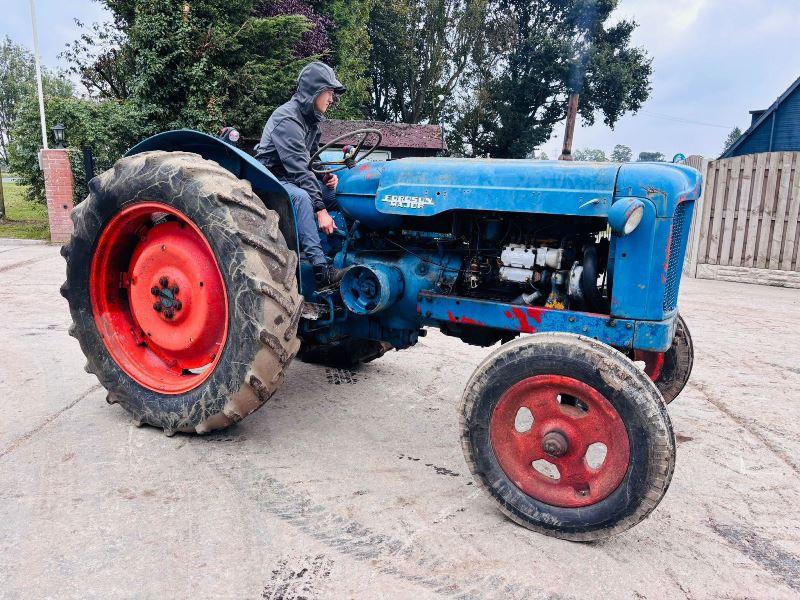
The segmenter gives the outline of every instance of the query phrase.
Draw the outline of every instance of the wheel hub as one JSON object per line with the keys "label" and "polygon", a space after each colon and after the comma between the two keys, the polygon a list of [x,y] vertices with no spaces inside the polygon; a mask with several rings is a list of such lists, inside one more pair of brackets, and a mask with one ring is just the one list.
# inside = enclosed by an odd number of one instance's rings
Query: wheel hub
{"label": "wheel hub", "polygon": [[542,439],[542,448],[545,453],[553,457],[560,457],[567,453],[570,444],[564,434],[559,431],[551,431],[544,435]]}
{"label": "wheel hub", "polygon": [[162,276],[159,280],[159,285],[152,287],[150,291],[155,298],[153,309],[157,312],[162,314],[165,319],[169,320],[173,318],[176,312],[181,311],[183,307],[183,303],[178,297],[179,287],[176,283],[171,286],[168,277]]}
{"label": "wheel hub", "polygon": [[[599,391],[576,379],[557,375],[539,375],[522,380],[507,390],[497,402],[490,420],[490,437],[492,448],[499,465],[516,487],[536,500],[555,506],[573,508],[592,505],[609,496],[623,480],[630,462],[630,451],[627,431],[621,418],[614,407]],[[528,429],[520,430],[517,424],[518,414],[523,408],[528,410],[534,421]],[[601,460],[596,460],[596,452],[602,454],[602,447],[606,450]]]}
{"label": "wheel hub", "polygon": [[130,206],[119,213],[109,222],[99,240],[92,264],[90,291],[96,322],[108,350],[123,370],[145,387],[164,393],[182,393],[201,383],[211,372],[218,359],[227,335],[227,303],[224,283],[213,252],[201,231],[184,215],[168,205],[157,203],[142,203]]}

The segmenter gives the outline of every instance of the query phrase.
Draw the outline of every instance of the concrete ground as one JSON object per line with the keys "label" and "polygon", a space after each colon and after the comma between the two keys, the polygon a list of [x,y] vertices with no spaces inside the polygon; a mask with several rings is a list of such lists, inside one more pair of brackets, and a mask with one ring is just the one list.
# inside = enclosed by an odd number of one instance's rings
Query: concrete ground
{"label": "concrete ground", "polygon": [[678,461],[670,491],[650,518],[615,539],[591,545],[566,542],[532,533],[506,520],[472,482],[459,447],[458,409],[461,392],[472,370],[487,352],[433,332],[412,350],[392,353],[354,373],[295,362],[289,370],[285,385],[264,409],[227,431],[203,437],[178,435],[170,439],[154,428],[134,428],[122,408],[107,405],[96,379],[86,374],[77,341],[67,336],[68,310],[58,291],[65,266],[55,246],[0,243],[0,331],[4,344],[0,368],[0,597],[5,598],[471,598],[797,598],[800,586],[800,291],[711,281],[685,280],[680,304],[694,336],[697,352],[693,381],[670,408],[678,443]]}

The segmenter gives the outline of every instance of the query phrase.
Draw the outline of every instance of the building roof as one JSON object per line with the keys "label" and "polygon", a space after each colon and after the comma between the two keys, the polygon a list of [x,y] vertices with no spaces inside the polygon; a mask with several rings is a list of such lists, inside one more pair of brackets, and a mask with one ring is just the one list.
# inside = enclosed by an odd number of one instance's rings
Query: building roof
{"label": "building roof", "polygon": [[[732,156],[736,149],[744,143],[756,130],[763,123],[773,114],[786,99],[800,87],[800,78],[798,78],[788,88],[770,107],[762,112],[762,113],[729,149],[719,157],[722,158],[727,158]],[[759,111],[750,111],[751,115]]]}
{"label": "building roof", "polygon": [[[395,123],[361,120],[356,121],[334,120],[326,120],[321,125],[321,134],[320,145],[325,144],[339,136],[358,129],[371,128],[380,130],[383,136],[379,149],[421,149],[445,151],[447,147],[442,135],[442,128],[438,125]],[[357,138],[341,140],[341,144],[355,143]]]}

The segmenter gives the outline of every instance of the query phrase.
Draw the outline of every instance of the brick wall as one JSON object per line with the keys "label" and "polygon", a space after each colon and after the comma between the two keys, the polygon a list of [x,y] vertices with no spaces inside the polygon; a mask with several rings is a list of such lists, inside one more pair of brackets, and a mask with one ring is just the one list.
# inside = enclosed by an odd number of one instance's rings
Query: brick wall
{"label": "brick wall", "polygon": [[66,243],[73,231],[73,225],[70,217],[73,207],[73,194],[74,184],[67,150],[59,149],[51,149],[49,150],[41,150],[40,157],[44,175],[50,230],[51,241],[60,244]]}

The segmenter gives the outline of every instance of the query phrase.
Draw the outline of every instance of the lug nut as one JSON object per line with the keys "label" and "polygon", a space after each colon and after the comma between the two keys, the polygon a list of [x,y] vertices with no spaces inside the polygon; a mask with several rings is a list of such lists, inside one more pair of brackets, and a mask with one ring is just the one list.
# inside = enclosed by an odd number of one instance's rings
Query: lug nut
{"label": "lug nut", "polygon": [[161,302],[157,302],[153,304],[153,309],[158,312],[161,312],[163,307],[162,303]]}
{"label": "lug nut", "polygon": [[182,308],[182,302],[180,301],[176,301],[174,305],[175,312],[176,311],[180,311]]}
{"label": "lug nut", "polygon": [[174,295],[177,295],[179,292],[179,286],[176,284],[174,284],[171,289]]}
{"label": "lug nut", "polygon": [[174,317],[174,313],[172,308],[167,308],[164,312],[164,314],[165,318],[170,319],[172,319]]}
{"label": "lug nut", "polygon": [[159,280],[160,285],[163,287],[167,287],[169,282],[168,278],[166,276],[162,276]]}
{"label": "lug nut", "polygon": [[152,295],[159,296],[160,294],[160,290],[157,286],[153,286],[150,291]]}

